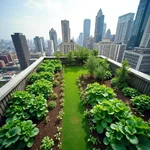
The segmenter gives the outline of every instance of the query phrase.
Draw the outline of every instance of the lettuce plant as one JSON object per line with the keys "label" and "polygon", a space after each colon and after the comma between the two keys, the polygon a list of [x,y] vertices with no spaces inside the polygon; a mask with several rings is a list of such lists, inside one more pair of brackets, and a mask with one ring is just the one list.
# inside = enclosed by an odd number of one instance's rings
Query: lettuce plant
{"label": "lettuce plant", "polygon": [[0,149],[12,149],[19,150],[23,149],[27,146],[28,148],[32,147],[32,146],[34,142],[34,136],[35,136],[39,133],[39,129],[35,127],[36,125],[31,122],[33,121],[29,120],[25,121],[21,121],[15,118],[11,118],[13,119],[8,119],[6,120],[6,124],[1,127],[0,130]]}
{"label": "lettuce plant", "polygon": [[126,87],[122,89],[123,94],[126,96],[133,97],[141,95],[139,94],[141,93],[137,90],[133,88],[127,87]]}
{"label": "lettuce plant", "polygon": [[49,138],[47,135],[46,138],[45,136],[41,143],[40,149],[43,150],[52,150],[52,148],[54,145],[54,140]]}
{"label": "lettuce plant", "polygon": [[137,111],[142,113],[147,110],[150,110],[150,96],[148,96],[143,94],[139,96],[137,96],[131,99],[131,103],[132,105]]}
{"label": "lettuce plant", "polygon": [[115,98],[116,95],[115,94],[113,90],[113,89],[110,88],[105,86],[106,85],[99,85],[98,83],[94,83],[92,84],[88,84],[87,88],[85,90],[85,98],[84,102],[83,100],[84,104],[89,104],[93,106],[94,106],[99,103],[103,101],[105,99],[109,100]]}
{"label": "lettuce plant", "polygon": [[43,94],[44,98],[47,99],[48,99],[52,92],[53,92],[52,89],[52,83],[46,80],[42,79],[41,80],[37,80],[37,81],[33,83],[35,84],[29,85],[28,85],[26,89],[28,92],[37,96],[40,94]]}
{"label": "lettuce plant", "polygon": [[150,128],[147,123],[146,123],[140,118],[138,118],[134,116],[133,116],[125,120],[121,120],[120,122],[112,123],[107,129],[106,136],[103,141],[106,146],[107,144],[109,148],[110,147],[115,150],[120,150],[118,149],[124,150],[128,149],[147,150],[150,148],[150,139],[149,141],[150,135]]}

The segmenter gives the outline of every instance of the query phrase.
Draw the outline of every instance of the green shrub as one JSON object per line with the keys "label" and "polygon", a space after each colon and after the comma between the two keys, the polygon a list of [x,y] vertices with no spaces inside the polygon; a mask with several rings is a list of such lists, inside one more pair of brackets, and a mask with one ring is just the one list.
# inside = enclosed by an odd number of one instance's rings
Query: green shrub
{"label": "green shrub", "polygon": [[49,138],[47,135],[46,138],[45,136],[41,143],[40,149],[43,150],[52,150],[52,148],[54,145],[54,140]]}
{"label": "green shrub", "polygon": [[137,90],[133,88],[127,87],[126,87],[122,89],[123,94],[126,96],[133,97],[141,95],[139,94],[141,93]]}
{"label": "green shrub", "polygon": [[56,102],[54,101],[50,101],[48,105],[49,109],[52,109],[56,107]]}
{"label": "green shrub", "polygon": [[13,118],[12,119],[8,119],[6,120],[6,124],[1,127],[0,130],[0,149],[12,149],[16,150],[17,149],[21,150],[25,148],[27,146],[29,148],[31,148],[34,142],[34,137],[39,133],[39,129],[35,127],[36,125],[31,122],[33,121],[29,120],[25,121],[20,121],[19,119]]}
{"label": "green shrub", "polygon": [[41,63],[37,70],[38,73],[43,72],[47,72],[54,73],[55,67],[54,69],[54,65],[49,65],[49,66],[45,64]]}
{"label": "green shrub", "polygon": [[57,93],[53,93],[51,97],[52,100],[56,100],[58,97]]}
{"label": "green shrub", "polygon": [[28,85],[26,89],[28,92],[37,96],[40,94],[43,94],[44,98],[47,99],[48,99],[52,92],[52,83],[46,80],[42,79],[41,80],[37,80],[37,81],[33,83],[35,84],[29,85]]}
{"label": "green shrub", "polygon": [[53,83],[53,87],[57,87],[59,84],[60,83],[56,80],[54,80]]}
{"label": "green shrub", "polygon": [[47,111],[48,112],[46,108],[47,106],[46,100],[44,99],[42,95],[40,95],[36,97],[33,95],[23,91],[18,91],[14,93],[13,92],[12,99],[9,101],[10,105],[6,111],[5,116],[8,117],[12,118],[14,116],[18,119],[22,120],[31,119],[36,119],[40,120],[42,117],[46,116]]}
{"label": "green shrub", "polygon": [[67,53],[66,57],[67,55],[67,63],[70,67],[71,66],[75,65],[75,61],[73,51],[71,50]]}
{"label": "green shrub", "polygon": [[55,64],[55,72],[60,72],[62,69],[62,64]]}
{"label": "green shrub", "polygon": [[96,73],[96,77],[97,79],[102,81],[103,82],[106,78],[106,73],[105,69],[101,66],[98,66],[98,68],[96,68],[95,75]]}
{"label": "green shrub", "polygon": [[136,108],[137,112],[141,112],[142,113],[147,110],[150,110],[150,96],[149,96],[142,94],[142,95],[134,97],[131,99],[131,103],[134,108]]}
{"label": "green shrub", "polygon": [[33,83],[37,80],[39,80],[40,76],[38,73],[34,73],[30,75],[29,80],[30,83]]}
{"label": "green shrub", "polygon": [[106,71],[106,78],[107,80],[112,78],[112,73],[110,71]]}
{"label": "green shrub", "polygon": [[94,49],[91,51],[92,56],[93,55],[94,56],[98,56],[98,50]]}
{"label": "green shrub", "polygon": [[116,95],[115,94],[113,90],[113,89],[110,88],[105,86],[106,85],[99,85],[98,83],[94,83],[92,84],[88,84],[87,88],[85,90],[85,100],[82,102],[85,104],[89,104],[93,106],[94,106],[100,102],[101,102],[105,99],[109,100],[113,98],[115,98]]}

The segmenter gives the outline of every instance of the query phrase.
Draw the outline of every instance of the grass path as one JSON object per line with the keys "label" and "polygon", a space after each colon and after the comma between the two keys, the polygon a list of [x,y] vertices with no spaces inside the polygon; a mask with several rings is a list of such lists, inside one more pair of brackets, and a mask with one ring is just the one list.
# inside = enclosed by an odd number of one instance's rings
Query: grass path
{"label": "grass path", "polygon": [[89,145],[87,145],[88,131],[86,122],[84,118],[84,110],[83,106],[81,106],[80,102],[80,98],[78,94],[78,88],[76,84],[76,80],[79,75],[83,72],[85,72],[85,70],[80,67],[67,67],[65,70],[65,105],[64,110],[65,114],[63,120],[63,128],[62,132],[63,138],[63,150],[89,150]]}

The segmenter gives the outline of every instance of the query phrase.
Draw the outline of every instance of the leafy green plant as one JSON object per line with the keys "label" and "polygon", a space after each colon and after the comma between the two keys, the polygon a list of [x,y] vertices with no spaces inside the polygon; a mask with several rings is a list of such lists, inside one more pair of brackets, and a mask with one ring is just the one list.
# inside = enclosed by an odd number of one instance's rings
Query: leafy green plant
{"label": "leafy green plant", "polygon": [[71,50],[67,53],[66,57],[67,55],[67,64],[71,66],[74,65],[75,65],[75,63],[74,54],[72,50]]}
{"label": "leafy green plant", "polygon": [[56,80],[54,80],[53,83],[53,87],[57,87],[59,84],[60,83]]}
{"label": "leafy green plant", "polygon": [[150,96],[149,96],[142,94],[142,95],[134,97],[131,99],[131,103],[133,107],[138,111],[136,112],[141,112],[142,113],[147,110],[150,110]]}
{"label": "leafy green plant", "polygon": [[126,87],[122,89],[123,94],[126,96],[132,97],[139,96],[141,93],[137,90],[133,88],[127,87]]}
{"label": "leafy green plant", "polygon": [[97,67],[97,62],[96,57],[92,56],[90,56],[85,63],[85,66],[90,74],[91,77],[95,76],[94,75],[94,73]]}
{"label": "leafy green plant", "polygon": [[91,51],[92,56],[93,55],[94,56],[98,56],[98,50],[94,49]]}
{"label": "leafy green plant", "polygon": [[54,136],[56,140],[56,141],[60,141],[60,137],[61,133],[59,132],[57,132]]}
{"label": "leafy green plant", "polygon": [[56,102],[54,101],[50,101],[48,104],[48,108],[50,109],[54,109],[56,106]]}
{"label": "leafy green plant", "polygon": [[110,71],[106,71],[106,78],[104,79],[108,79],[107,80],[112,78],[112,73]]}
{"label": "leafy green plant", "polygon": [[43,94],[44,98],[47,98],[45,99],[49,98],[50,94],[51,96],[52,90],[52,83],[46,80],[42,79],[41,80],[37,80],[37,81],[33,83],[35,84],[29,85],[27,86],[26,89],[29,93],[36,95],[36,96],[40,94]]}
{"label": "leafy green plant", "polygon": [[58,97],[57,93],[53,93],[51,97],[52,100],[56,100]]}
{"label": "leafy green plant", "polygon": [[93,106],[94,106],[100,102],[101,102],[105,99],[109,100],[113,98],[115,98],[116,95],[115,94],[113,90],[114,89],[109,88],[104,85],[99,85],[98,83],[94,83],[92,84],[88,84],[87,88],[85,90],[85,100],[82,102],[85,104],[89,104]]}
{"label": "leafy green plant", "polygon": [[62,98],[65,96],[64,92],[61,92],[60,95],[61,99]]}
{"label": "leafy green plant", "polygon": [[36,125],[31,122],[33,121],[29,120],[25,121],[21,121],[17,119],[14,117],[15,118],[8,119],[6,120],[6,124],[1,127],[0,130],[0,149],[23,149],[27,146],[28,148],[32,147],[32,146],[34,142],[34,137],[39,133],[39,129],[35,127]]}
{"label": "leafy green plant", "polygon": [[45,121],[46,124],[50,121],[49,116],[46,116],[44,121]]}
{"label": "leafy green plant", "polygon": [[61,63],[57,63],[56,65],[55,63],[55,72],[60,72],[62,69],[62,64]]}
{"label": "leafy green plant", "polygon": [[61,150],[62,149],[62,145],[61,141],[58,145],[58,150]]}
{"label": "leafy green plant", "polygon": [[40,149],[45,150],[52,150],[52,148],[54,145],[54,140],[53,139],[49,139],[51,138],[47,136],[45,137],[44,138],[41,143]]}
{"label": "leafy green plant", "polygon": [[12,95],[12,99],[9,101],[10,105],[6,111],[5,116],[7,117],[11,117],[15,116],[19,119],[23,120],[30,119],[36,119],[40,120],[42,117],[46,116],[47,111],[48,112],[46,108],[47,108],[47,104],[45,99],[44,99],[42,95],[40,95],[36,97],[33,95],[23,91],[17,91]]}
{"label": "leafy green plant", "polygon": [[109,100],[104,100],[99,104],[95,106],[94,107],[91,111],[91,115],[93,119],[92,120],[93,123],[96,124],[96,129],[99,134],[103,133],[106,128],[110,126],[109,125],[113,122],[123,119],[126,119],[130,117],[131,115],[129,107],[128,107],[121,101],[117,99],[113,99]]}
{"label": "leafy green plant", "polygon": [[103,83],[106,78],[106,72],[104,68],[102,66],[98,66],[95,71],[96,77],[97,79],[102,81]]}
{"label": "leafy green plant", "polygon": [[91,135],[90,134],[90,139],[89,137],[88,142],[90,142],[94,145],[98,145],[99,142],[97,138],[96,138]]}
{"label": "leafy green plant", "polygon": [[39,80],[40,76],[38,73],[34,73],[30,75],[29,79],[29,83],[33,83],[37,80]]}
{"label": "leafy green plant", "polygon": [[140,118],[138,118],[134,116],[133,116],[125,120],[121,120],[120,122],[112,123],[107,129],[106,136],[103,141],[106,146],[107,144],[109,148],[110,147],[115,150],[122,149],[124,150],[129,149],[141,150],[146,149],[148,150],[150,146],[150,139],[149,141],[150,135],[150,127]]}
{"label": "leafy green plant", "polygon": [[116,72],[116,77],[111,80],[112,85],[116,88],[118,89],[122,88],[127,87],[127,83],[126,82],[128,77],[129,69],[128,71],[129,67],[128,62],[127,60],[123,60],[122,63],[122,67],[118,68]]}
{"label": "leafy green plant", "polygon": [[62,109],[59,111],[59,115],[57,117],[58,120],[62,120],[64,115],[64,111]]}

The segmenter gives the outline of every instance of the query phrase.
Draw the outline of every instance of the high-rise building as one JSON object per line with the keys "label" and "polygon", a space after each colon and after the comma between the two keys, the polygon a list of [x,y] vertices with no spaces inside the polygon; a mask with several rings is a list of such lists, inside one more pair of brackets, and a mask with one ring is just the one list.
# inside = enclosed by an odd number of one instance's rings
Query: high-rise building
{"label": "high-rise building", "polygon": [[96,18],[95,27],[95,32],[94,37],[95,43],[96,43],[102,40],[103,32],[104,20],[104,16],[101,9],[100,9],[97,14]]}
{"label": "high-rise building", "polygon": [[49,40],[47,41],[48,43],[48,49],[46,53],[47,57],[48,56],[54,55],[54,51],[53,40]]}
{"label": "high-rise building", "polygon": [[130,39],[127,46],[127,50],[133,50],[134,47],[139,47],[144,31],[148,20],[148,18],[150,14],[150,0],[140,0],[140,1],[137,12],[133,27]]}
{"label": "high-rise building", "polygon": [[27,44],[26,38],[25,35],[24,35],[20,33],[16,33],[13,35],[11,35],[15,48],[19,61],[20,65],[22,70],[26,68],[30,65],[30,55],[29,50]]}
{"label": "high-rise building", "polygon": [[91,37],[87,37],[85,40],[85,47],[86,47],[92,50],[94,45],[94,39],[91,35]]}
{"label": "high-rise building", "polygon": [[45,51],[46,50],[45,45],[44,37],[41,37],[42,47],[43,45],[43,51]]}
{"label": "high-rise building", "polygon": [[43,48],[42,39],[38,36],[37,35],[34,39],[34,41],[36,52],[43,52]]}
{"label": "high-rise building", "polygon": [[58,48],[57,36],[57,32],[52,28],[51,29],[49,32],[50,40],[53,40],[54,50],[54,52],[56,52]]}
{"label": "high-rise building", "polygon": [[130,38],[133,25],[134,13],[130,13],[123,15],[118,18],[118,22],[117,26],[115,39],[115,43],[123,43],[127,44],[127,42],[128,42]]}
{"label": "high-rise building", "polygon": [[105,37],[106,29],[107,25],[108,24],[104,23],[103,28],[103,34],[102,38],[104,39]]}
{"label": "high-rise building", "polygon": [[108,29],[105,36],[105,39],[110,39],[110,41],[112,36],[111,35],[111,31],[112,30]]}
{"label": "high-rise building", "polygon": [[83,33],[80,33],[79,36],[78,42],[79,40],[78,44],[81,46],[83,46]]}
{"label": "high-rise building", "polygon": [[88,37],[90,37],[90,33],[91,21],[90,19],[84,19],[83,33],[83,46],[85,46],[85,39]]}
{"label": "high-rise building", "polygon": [[70,34],[69,21],[67,20],[61,20],[61,24],[62,34],[62,42],[64,42],[69,43],[70,41]]}
{"label": "high-rise building", "polygon": [[140,45],[140,47],[143,47],[150,48],[150,15],[145,29],[143,36],[142,35],[142,39]]}

